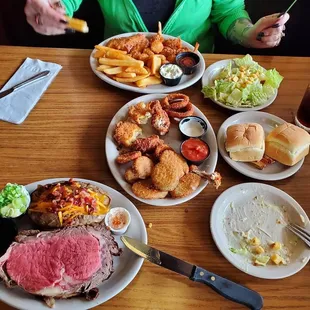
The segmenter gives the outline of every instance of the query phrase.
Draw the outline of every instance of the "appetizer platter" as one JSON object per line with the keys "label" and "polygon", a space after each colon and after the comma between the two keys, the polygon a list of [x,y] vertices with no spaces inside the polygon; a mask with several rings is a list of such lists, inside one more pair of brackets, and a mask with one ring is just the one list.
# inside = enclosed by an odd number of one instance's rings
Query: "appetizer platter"
{"label": "appetizer platter", "polygon": [[3,239],[1,243],[0,278],[4,281],[0,285],[0,299],[12,306],[19,309],[42,309],[54,306],[58,309],[88,309],[103,303],[123,290],[134,278],[142,266],[143,259],[136,256],[124,246],[120,240],[120,235],[125,234],[147,243],[147,235],[144,222],[138,210],[126,197],[109,187],[97,182],[83,179],[75,179],[62,178],[44,180],[24,186],[9,183],[0,193],[0,202],[3,219],[15,234],[9,234],[5,237],[11,239],[4,249]]}
{"label": "appetizer platter", "polygon": [[276,99],[277,93],[283,78],[275,69],[267,70],[254,61],[250,55],[246,55],[245,57],[218,61],[207,68],[202,78],[203,93],[205,97],[210,99],[217,104],[227,109],[238,111],[254,111],[263,109],[270,105]]}
{"label": "appetizer platter", "polygon": [[218,188],[221,176],[215,172],[217,160],[217,145],[215,135],[210,123],[201,111],[190,102],[190,98],[182,94],[154,94],[139,97],[129,102],[118,111],[109,125],[106,137],[107,162],[114,177],[124,190],[133,197],[149,205],[164,206],[178,205],[193,198],[201,192],[210,180]]}
{"label": "appetizer platter", "polygon": [[301,270],[308,262],[310,258],[310,250],[302,240],[300,239],[287,228],[287,223],[292,223],[297,224],[309,230],[310,226],[309,219],[306,213],[298,203],[290,196],[284,192],[274,187],[260,183],[244,183],[229,188],[219,196],[212,207],[210,224],[212,236],[218,248],[228,261],[242,271],[256,277],[268,279],[278,279],[290,276]]}
{"label": "appetizer platter", "polygon": [[90,65],[94,73],[102,80],[116,87],[127,90],[140,93],[165,93],[179,91],[192,85],[200,79],[205,69],[205,64],[203,56],[198,51],[199,43],[194,47],[178,38],[163,34],[161,34],[161,26],[158,33],[127,33],[115,36],[104,41],[97,45],[91,54],[90,59]]}
{"label": "appetizer platter", "polygon": [[285,179],[296,173],[302,166],[305,157],[309,151],[309,135],[302,129],[296,126],[287,123],[279,117],[263,112],[251,111],[253,112],[244,112],[236,114],[227,119],[221,126],[218,132],[217,139],[220,154],[229,165],[239,172],[247,176],[255,179],[269,181]]}

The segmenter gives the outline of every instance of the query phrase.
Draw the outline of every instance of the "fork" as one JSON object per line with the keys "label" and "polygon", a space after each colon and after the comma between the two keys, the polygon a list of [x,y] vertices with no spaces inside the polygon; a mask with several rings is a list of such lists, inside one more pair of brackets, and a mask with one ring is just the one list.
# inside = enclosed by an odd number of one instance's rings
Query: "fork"
{"label": "fork", "polygon": [[296,224],[289,223],[287,226],[287,228],[301,239],[305,242],[308,247],[310,247],[310,232]]}

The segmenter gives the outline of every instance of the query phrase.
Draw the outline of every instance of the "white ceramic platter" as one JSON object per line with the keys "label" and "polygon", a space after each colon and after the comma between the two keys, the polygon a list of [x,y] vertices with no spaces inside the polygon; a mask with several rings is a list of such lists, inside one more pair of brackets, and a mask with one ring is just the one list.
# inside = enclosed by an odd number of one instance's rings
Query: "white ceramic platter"
{"label": "white ceramic platter", "polygon": [[[310,258],[310,250],[301,239],[297,237],[286,228],[286,222],[290,222],[304,226],[309,231],[310,225],[308,216],[299,204],[290,196],[286,193],[274,187],[260,183],[244,183],[232,187],[228,189],[219,196],[212,207],[210,224],[213,238],[218,248],[229,262],[242,271],[256,277],[268,279],[278,279],[290,276],[298,272],[306,265]],[[256,235],[267,248],[270,241],[277,241],[291,249],[290,262],[286,265],[267,264],[266,266],[254,266],[252,260],[243,255],[234,253],[229,249],[235,246],[239,246],[233,243],[238,241],[231,230],[232,227],[238,227],[238,229],[251,230],[252,235]],[[273,205],[272,207],[260,206],[259,204],[262,200],[267,204]],[[254,197],[258,197],[257,204]]]}
{"label": "white ceramic platter", "polygon": [[[202,78],[202,85],[203,87],[207,85],[214,85],[214,81],[222,69],[227,66],[232,59],[226,59],[228,60],[223,60],[216,62],[208,67],[205,71]],[[241,112],[244,111],[254,111],[261,110],[267,107],[273,103],[277,96],[278,91],[276,90],[275,94],[271,97],[263,104],[259,106],[248,108],[237,107],[233,107],[228,105],[226,105],[216,100],[211,100],[220,106],[227,109]]]}
{"label": "white ceramic platter", "polygon": [[[110,278],[99,286],[99,294],[98,298],[92,301],[87,301],[80,297],[74,297],[70,299],[56,300],[55,310],[70,310],[68,309],[83,310],[93,308],[115,296],[125,288],[134,278],[142,266],[143,259],[134,254],[124,246],[119,236],[115,236],[115,239],[123,251],[120,257],[113,257],[114,272]],[[113,189],[98,182],[82,179],[73,178],[76,180],[92,184],[101,188],[108,193],[112,199],[112,208],[120,206],[125,208],[131,213],[131,223],[126,233],[126,235],[141,241],[147,244],[147,234],[144,222],[139,212],[136,208],[133,203],[120,193]],[[18,288],[14,289],[7,289],[2,282],[0,285],[0,300],[18,309],[35,310],[50,309],[40,300]],[[26,185],[27,190],[31,193],[36,189],[38,185],[42,185],[70,179],[68,178],[60,178],[56,179],[48,179]],[[30,219],[25,219],[29,222],[23,223],[30,227],[31,223]]]}
{"label": "white ceramic platter", "polygon": [[[178,85],[171,87],[163,84],[155,85],[148,86],[144,88],[140,88],[134,85],[122,83],[116,81],[112,79],[103,73],[96,70],[98,66],[97,60],[93,56],[96,50],[94,49],[90,56],[90,64],[91,68],[96,75],[105,82],[121,89],[146,94],[157,93],[167,93],[179,91],[188,87],[192,85],[198,81],[202,76],[204,72],[205,68],[205,64],[203,56],[198,51],[197,54],[200,59],[196,72],[190,75],[183,75],[182,79]],[[123,37],[129,37],[138,33],[125,33],[110,38],[98,44],[101,45],[106,45],[111,39]],[[190,44],[182,40],[182,46],[189,48],[189,49],[194,50],[194,47]],[[176,38],[171,36],[163,34],[164,39],[169,39]],[[145,33],[141,32],[148,37],[157,34],[155,33]]]}
{"label": "white ceramic platter", "polygon": [[303,159],[293,166],[291,167],[283,165],[277,162],[268,166],[262,170],[260,170],[248,163],[233,161],[229,156],[225,148],[226,135],[226,131],[228,127],[235,124],[248,123],[256,123],[261,124],[263,128],[266,136],[278,125],[285,123],[285,121],[278,117],[264,112],[248,111],[250,112],[246,112],[238,113],[228,118],[221,126],[218,132],[217,137],[218,144],[220,153],[226,162],[232,167],[239,172],[249,177],[259,180],[271,181],[284,179],[289,177],[297,172],[301,167],[305,159]]}
{"label": "white ceramic platter", "polygon": [[[116,125],[119,121],[127,119],[128,115],[128,108],[140,102],[144,102],[146,103],[152,100],[164,98],[168,94],[153,94],[151,95],[147,95],[136,98],[124,105],[116,114],[109,125],[106,137],[106,150],[107,162],[112,173],[115,179],[126,192],[136,199],[150,205],[159,206],[167,206],[178,205],[187,201],[193,198],[201,192],[206,186],[208,182],[203,180],[201,182],[197,190],[191,194],[183,198],[175,199],[170,198],[149,200],[140,198],[134,195],[131,188],[131,185],[126,182],[124,178],[125,171],[131,164],[122,165],[118,165],[115,160],[119,153],[113,137],[114,130]],[[198,108],[194,106],[194,115],[198,116],[205,120],[208,126],[207,133],[204,138],[210,148],[210,156],[199,168],[210,173],[214,172],[217,162],[218,154],[216,138],[212,127],[210,123],[203,113]],[[168,134],[160,137],[176,151],[179,153],[180,144],[182,142],[180,133],[177,124],[171,123],[171,127]],[[149,136],[157,133],[152,130],[150,123],[142,127],[143,131],[143,136]]]}

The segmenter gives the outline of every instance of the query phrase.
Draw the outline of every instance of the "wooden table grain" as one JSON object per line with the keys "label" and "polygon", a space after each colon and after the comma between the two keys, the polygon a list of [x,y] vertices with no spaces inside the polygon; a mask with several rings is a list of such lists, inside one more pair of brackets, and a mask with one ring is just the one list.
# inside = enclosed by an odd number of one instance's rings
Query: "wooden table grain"
{"label": "wooden table grain", "polygon": [[[227,165],[219,155],[217,169],[223,176],[223,186],[218,190],[208,187],[199,195],[190,201],[181,205],[172,207],[153,207],[135,200],[127,195],[113,178],[107,166],[104,143],[107,128],[112,117],[125,103],[140,95],[109,86],[94,75],[89,66],[90,50],[59,49],[1,46],[0,51],[0,86],[6,82],[26,57],[36,58],[61,64],[63,68],[24,123],[19,126],[0,121],[0,188],[8,182],[14,182],[24,184],[48,178],[67,177],[77,177],[95,180],[114,188],[122,193],[136,204],[146,223],[153,223],[152,228],[148,228],[149,244],[239,283],[259,292],[265,299],[264,309],[310,309],[310,269],[309,265],[296,275],[280,280],[265,280],[252,277],[238,270],[223,257],[213,242],[209,227],[210,213],[213,203],[222,192],[231,186],[253,180],[240,174]],[[192,282],[172,272],[145,262],[141,270],[131,284],[119,294],[95,309],[244,309],[244,307],[226,300],[204,285]],[[253,58],[266,68],[277,68],[285,78],[282,84],[276,101],[263,111],[276,115],[289,122],[292,121],[307,85],[310,81],[310,58],[276,57],[261,56]],[[283,190],[297,200],[310,216],[309,192],[310,188],[310,157],[308,157],[300,171],[290,178],[274,182],[265,182]],[[182,92],[191,97],[192,102],[207,116],[216,132],[221,124],[233,113],[215,105],[211,101],[203,99],[200,82]],[[216,61],[230,57],[226,55],[204,55],[207,66]],[[13,309],[0,301],[0,309],[5,310]]]}

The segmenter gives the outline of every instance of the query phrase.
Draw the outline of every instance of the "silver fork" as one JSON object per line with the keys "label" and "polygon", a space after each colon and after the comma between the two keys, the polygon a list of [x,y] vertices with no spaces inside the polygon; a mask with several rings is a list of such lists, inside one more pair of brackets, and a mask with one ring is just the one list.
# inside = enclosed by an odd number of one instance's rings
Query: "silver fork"
{"label": "silver fork", "polygon": [[305,242],[308,247],[310,247],[310,232],[300,226],[296,224],[289,223],[287,226],[287,228],[301,239]]}

